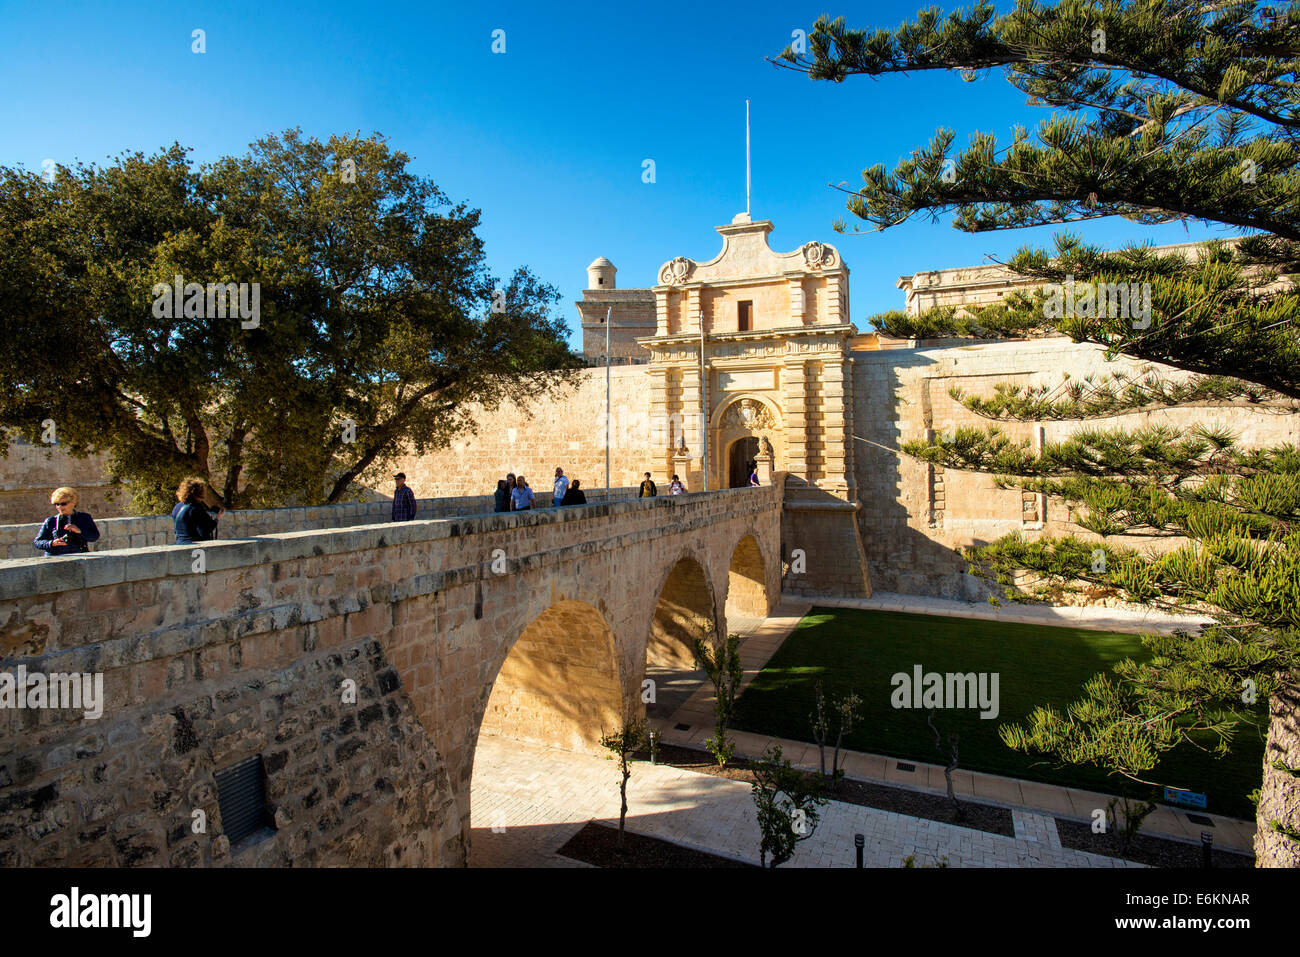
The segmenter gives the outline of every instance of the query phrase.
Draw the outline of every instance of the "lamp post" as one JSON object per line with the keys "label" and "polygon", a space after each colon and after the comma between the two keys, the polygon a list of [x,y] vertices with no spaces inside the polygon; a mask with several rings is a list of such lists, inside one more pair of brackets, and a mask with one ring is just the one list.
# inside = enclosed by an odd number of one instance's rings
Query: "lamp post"
{"label": "lamp post", "polygon": [[610,327],[612,312],[612,305],[607,310],[607,314],[605,323],[606,327],[606,439],[605,453],[606,476],[606,497],[607,501],[610,494],[610,442],[611,420],[611,379],[610,368],[611,364],[610,341]]}

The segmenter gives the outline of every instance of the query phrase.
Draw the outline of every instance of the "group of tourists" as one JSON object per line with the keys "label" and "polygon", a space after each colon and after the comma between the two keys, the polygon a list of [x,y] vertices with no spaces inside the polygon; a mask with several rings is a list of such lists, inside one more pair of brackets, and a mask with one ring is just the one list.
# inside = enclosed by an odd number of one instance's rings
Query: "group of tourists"
{"label": "group of tourists", "polygon": [[[651,473],[646,472],[640,486],[638,498],[657,497],[658,493],[657,488],[651,477]],[[669,495],[680,495],[686,493],[686,487],[677,474],[672,474],[669,489]]]}
{"label": "group of tourists", "polygon": [[[90,544],[99,540],[100,534],[91,514],[77,509],[80,494],[71,487],[61,487],[53,491],[50,501],[57,513],[45,520],[33,543],[35,548],[53,556],[88,552]],[[226,509],[208,504],[216,495],[209,495],[207,485],[202,478],[188,477],[181,482],[176,492],[177,504],[172,510],[176,544],[190,545],[216,538],[219,521]],[[535,495],[524,476],[512,473],[498,482],[494,496],[496,512],[529,510],[535,507]],[[557,466],[553,483],[551,507],[586,505],[587,499],[578,479],[571,479]],[[411,521],[416,517],[417,505],[413,491],[406,483],[405,473],[399,472],[394,475],[395,487],[392,505],[392,522]],[[638,497],[655,497],[659,494],[650,472],[645,472]],[[668,488],[671,495],[686,494],[686,487],[677,474],[673,474]],[[751,485],[758,485],[756,470],[751,477]]]}
{"label": "group of tourists", "polygon": [[[535,493],[528,484],[525,476],[509,473],[505,479],[498,480],[497,488],[494,494],[494,512],[501,512],[529,510],[537,506]],[[551,506],[556,507],[580,505],[587,505],[587,499],[578,479],[565,476],[562,468],[556,467],[553,483]]]}
{"label": "group of tourists", "polygon": [[[78,510],[79,493],[71,487],[59,487],[52,493],[50,501],[56,513],[44,521],[33,542],[33,546],[50,557],[89,552],[89,546],[102,536],[89,512]],[[177,490],[177,503],[170,513],[174,526],[176,544],[190,545],[216,538],[218,521],[225,512],[224,508],[208,505],[208,488],[203,479],[190,477],[182,481]]]}

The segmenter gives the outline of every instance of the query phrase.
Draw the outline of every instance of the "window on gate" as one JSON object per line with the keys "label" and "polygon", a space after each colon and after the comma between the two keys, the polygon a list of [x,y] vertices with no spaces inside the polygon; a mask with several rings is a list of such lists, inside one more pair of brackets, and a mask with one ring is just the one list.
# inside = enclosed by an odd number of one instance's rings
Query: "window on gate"
{"label": "window on gate", "polygon": [[738,305],[738,331],[752,331],[752,319],[753,305],[752,301],[741,301]]}

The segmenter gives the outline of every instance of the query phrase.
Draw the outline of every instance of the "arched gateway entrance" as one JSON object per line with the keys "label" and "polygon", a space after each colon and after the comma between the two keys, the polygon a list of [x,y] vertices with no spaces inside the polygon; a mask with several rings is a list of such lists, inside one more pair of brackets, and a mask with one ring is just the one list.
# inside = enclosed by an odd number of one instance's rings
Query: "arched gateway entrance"
{"label": "arched gateway entrance", "polygon": [[759,443],[757,437],[747,436],[733,442],[728,454],[728,488],[739,488],[748,486],[750,475],[756,466],[759,449]]}

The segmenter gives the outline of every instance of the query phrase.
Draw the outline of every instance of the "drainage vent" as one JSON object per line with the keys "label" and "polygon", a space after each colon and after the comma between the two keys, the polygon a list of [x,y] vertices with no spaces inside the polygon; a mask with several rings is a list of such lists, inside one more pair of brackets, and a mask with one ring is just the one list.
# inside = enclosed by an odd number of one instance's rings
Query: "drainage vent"
{"label": "drainage vent", "polygon": [[261,755],[255,755],[228,768],[216,771],[214,775],[218,790],[218,799],[224,831],[232,846],[244,838],[269,826],[271,822],[266,805],[265,788],[265,771]]}

